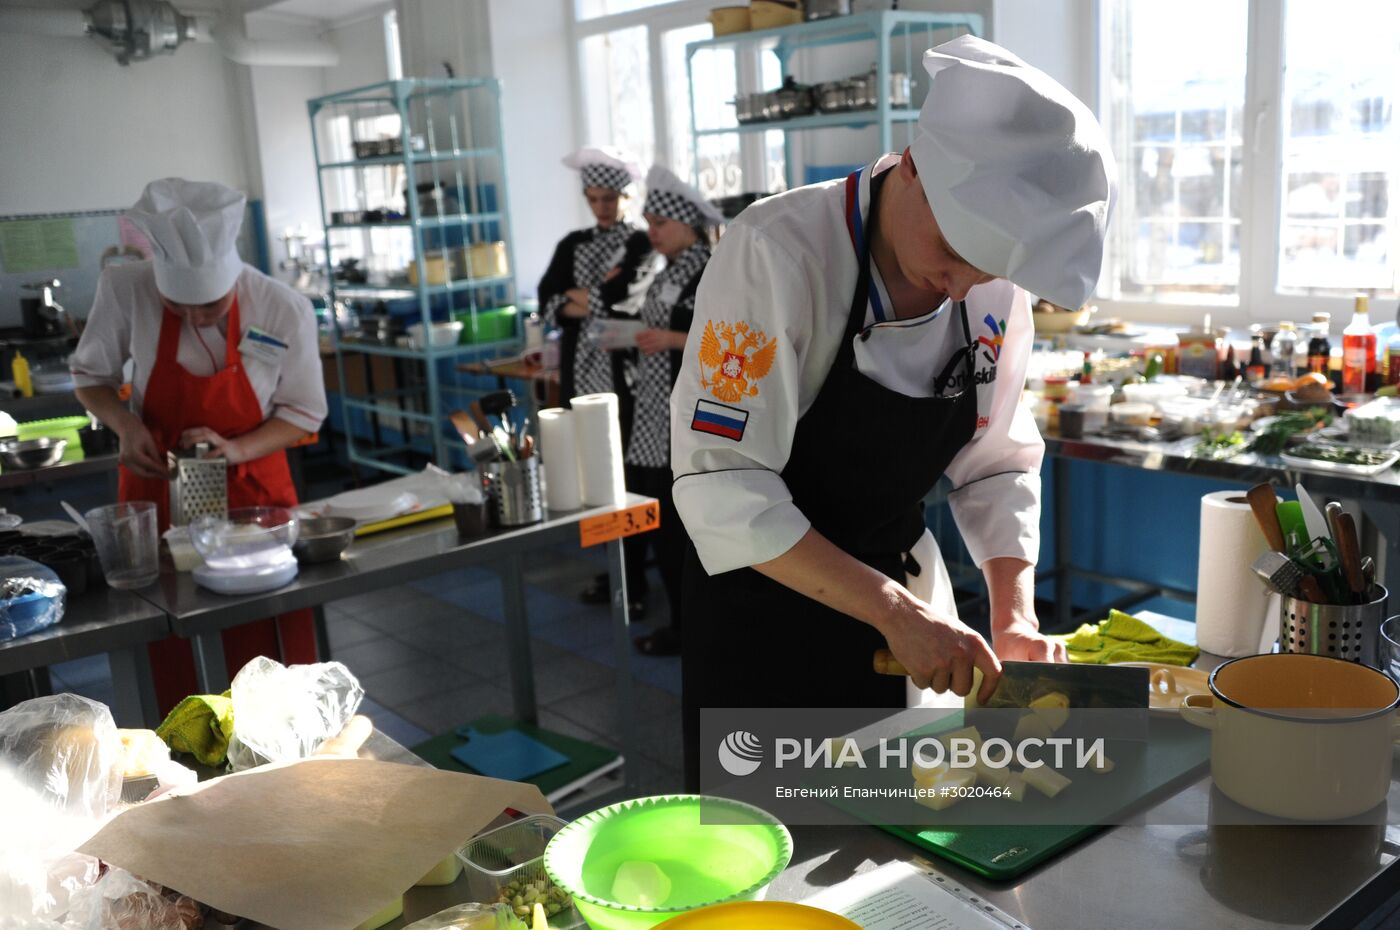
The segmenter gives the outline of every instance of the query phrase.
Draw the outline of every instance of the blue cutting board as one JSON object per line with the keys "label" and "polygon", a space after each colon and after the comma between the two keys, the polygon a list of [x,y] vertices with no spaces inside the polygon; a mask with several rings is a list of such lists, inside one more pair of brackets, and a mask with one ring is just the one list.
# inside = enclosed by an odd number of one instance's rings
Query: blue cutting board
{"label": "blue cutting board", "polygon": [[457,731],[457,735],[466,738],[468,742],[451,750],[450,755],[458,761],[484,776],[513,781],[524,781],[569,763],[566,756],[514,728],[491,734],[482,733],[471,726]]}

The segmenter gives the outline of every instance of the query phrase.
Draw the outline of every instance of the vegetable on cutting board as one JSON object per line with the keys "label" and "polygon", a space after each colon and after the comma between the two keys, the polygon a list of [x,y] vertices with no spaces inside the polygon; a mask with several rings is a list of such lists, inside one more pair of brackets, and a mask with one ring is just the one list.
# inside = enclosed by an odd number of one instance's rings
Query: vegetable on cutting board
{"label": "vegetable on cutting board", "polygon": [[1026,784],[1037,789],[1048,797],[1053,798],[1071,784],[1072,780],[1045,764],[1035,768],[1029,768],[1020,773],[1022,778]]}
{"label": "vegetable on cutting board", "polygon": [[[928,789],[924,795],[915,799],[917,803],[936,811],[945,809],[960,800],[960,792],[975,785],[977,780],[977,773],[971,769],[948,770],[940,777],[928,783],[920,783],[919,787]],[[945,793],[944,789],[950,789]]]}

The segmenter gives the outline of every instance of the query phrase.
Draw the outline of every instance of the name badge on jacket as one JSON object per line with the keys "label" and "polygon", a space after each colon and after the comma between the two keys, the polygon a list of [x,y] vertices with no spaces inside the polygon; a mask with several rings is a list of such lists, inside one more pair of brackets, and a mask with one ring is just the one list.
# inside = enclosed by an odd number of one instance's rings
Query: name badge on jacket
{"label": "name badge on jacket", "polygon": [[289,347],[288,344],[255,326],[250,326],[245,332],[239,346],[239,351],[242,355],[268,363],[275,366],[280,366]]}
{"label": "name badge on jacket", "polygon": [[659,300],[663,305],[670,306],[674,305],[680,297],[682,290],[681,286],[674,282],[668,282],[661,285],[658,295]]}

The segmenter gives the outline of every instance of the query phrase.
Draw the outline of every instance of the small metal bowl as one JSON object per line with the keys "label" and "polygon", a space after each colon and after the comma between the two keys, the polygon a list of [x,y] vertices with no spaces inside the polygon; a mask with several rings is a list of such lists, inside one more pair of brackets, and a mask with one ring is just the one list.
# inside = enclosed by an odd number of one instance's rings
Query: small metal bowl
{"label": "small metal bowl", "polygon": [[292,549],[299,562],[306,563],[328,562],[339,558],[352,543],[357,524],[354,519],[346,517],[321,517],[302,519],[298,535]]}
{"label": "small metal bowl", "polygon": [[67,445],[67,440],[44,437],[30,440],[7,440],[0,443],[0,459],[6,467],[19,470],[31,470],[54,465],[61,460]]}

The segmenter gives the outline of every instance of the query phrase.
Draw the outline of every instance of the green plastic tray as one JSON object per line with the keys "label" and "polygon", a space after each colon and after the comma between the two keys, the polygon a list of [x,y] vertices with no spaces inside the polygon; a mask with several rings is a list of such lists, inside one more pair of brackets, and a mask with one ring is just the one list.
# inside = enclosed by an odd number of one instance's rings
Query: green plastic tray
{"label": "green plastic tray", "polygon": [[462,323],[463,327],[459,341],[462,345],[495,342],[515,338],[517,309],[514,305],[489,310],[459,311],[454,314],[454,319]]}

